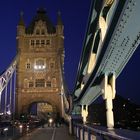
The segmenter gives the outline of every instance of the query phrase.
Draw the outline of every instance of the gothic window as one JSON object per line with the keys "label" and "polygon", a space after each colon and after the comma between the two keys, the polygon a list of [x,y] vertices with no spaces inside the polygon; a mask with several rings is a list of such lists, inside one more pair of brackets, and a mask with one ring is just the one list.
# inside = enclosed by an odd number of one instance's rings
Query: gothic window
{"label": "gothic window", "polygon": [[50,40],[46,40],[46,45],[50,45]]}
{"label": "gothic window", "polygon": [[45,59],[39,59],[35,60],[35,62],[34,69],[39,70],[44,70],[46,67]]}
{"label": "gothic window", "polygon": [[31,40],[31,46],[34,46],[35,45],[35,41],[33,40]]}
{"label": "gothic window", "polygon": [[29,84],[29,88],[33,87],[34,86],[33,82],[30,81]]}
{"label": "gothic window", "polygon": [[47,81],[47,87],[51,87],[51,81]]}
{"label": "gothic window", "polygon": [[35,83],[35,87],[45,87],[45,79],[36,79]]}
{"label": "gothic window", "polygon": [[26,66],[27,69],[30,69],[31,68],[31,64],[29,63],[27,63]]}
{"label": "gothic window", "polygon": [[39,35],[40,34],[40,30],[38,29],[36,29],[36,35]]}
{"label": "gothic window", "polygon": [[36,61],[36,65],[38,65],[43,66],[44,64],[44,60],[40,59]]}

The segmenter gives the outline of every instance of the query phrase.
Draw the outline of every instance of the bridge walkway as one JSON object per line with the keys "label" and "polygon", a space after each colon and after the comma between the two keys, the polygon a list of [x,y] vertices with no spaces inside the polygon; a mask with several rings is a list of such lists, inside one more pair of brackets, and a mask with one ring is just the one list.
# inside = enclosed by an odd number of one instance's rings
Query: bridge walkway
{"label": "bridge walkway", "polygon": [[69,135],[68,131],[68,127],[64,125],[63,125],[59,127],[50,127],[46,126],[43,128],[39,128],[32,132],[27,134],[27,135],[24,136],[16,140],[64,140],[62,139],[69,140],[75,140],[75,138],[73,136]]}

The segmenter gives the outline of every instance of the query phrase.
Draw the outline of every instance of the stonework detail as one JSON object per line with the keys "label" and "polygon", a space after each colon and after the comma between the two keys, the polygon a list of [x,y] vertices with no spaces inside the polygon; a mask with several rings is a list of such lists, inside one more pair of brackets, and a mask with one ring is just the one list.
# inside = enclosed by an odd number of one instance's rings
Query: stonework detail
{"label": "stonework detail", "polygon": [[[63,27],[62,21],[60,25],[60,21],[54,26],[49,19],[43,9],[39,9],[36,15],[33,19],[33,20],[27,28],[24,23],[23,17],[21,17],[20,21],[17,27],[17,49],[18,55],[19,60],[17,66],[17,81],[16,102],[17,100],[16,107],[16,112],[18,116],[22,113],[27,113],[28,109],[29,106],[34,102],[38,102],[43,101],[48,102],[57,108],[55,110],[61,114],[61,96],[60,98],[61,88],[61,64],[64,64],[64,42]],[[60,20],[59,16],[57,20]]]}

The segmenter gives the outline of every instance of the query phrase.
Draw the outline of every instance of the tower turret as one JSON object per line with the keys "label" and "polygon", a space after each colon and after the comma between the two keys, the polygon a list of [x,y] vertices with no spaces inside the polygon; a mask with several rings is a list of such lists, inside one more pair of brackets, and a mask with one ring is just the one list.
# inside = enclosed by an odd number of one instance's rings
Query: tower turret
{"label": "tower turret", "polygon": [[23,12],[20,13],[20,18],[17,28],[17,36],[21,36],[25,34],[25,25],[23,17]]}
{"label": "tower turret", "polygon": [[63,30],[64,28],[61,16],[61,12],[59,10],[57,17],[57,21],[56,30],[58,35],[63,35]]}
{"label": "tower turret", "polygon": [[63,34],[64,27],[61,16],[61,12],[59,11],[58,10],[57,17],[57,23],[56,27],[57,39],[58,45],[59,53],[61,57],[61,64],[64,69],[64,32]]}

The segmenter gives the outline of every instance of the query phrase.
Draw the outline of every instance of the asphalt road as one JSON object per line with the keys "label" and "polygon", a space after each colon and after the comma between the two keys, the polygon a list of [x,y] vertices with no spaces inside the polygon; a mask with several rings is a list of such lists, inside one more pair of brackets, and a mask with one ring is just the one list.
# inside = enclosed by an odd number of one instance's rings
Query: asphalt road
{"label": "asphalt road", "polygon": [[62,126],[57,128],[55,126],[54,128],[52,127],[39,128],[34,131],[31,133],[29,133],[23,137],[22,137],[17,140],[74,140],[74,138],[68,134],[68,129],[66,126]]}

